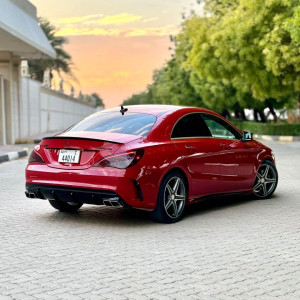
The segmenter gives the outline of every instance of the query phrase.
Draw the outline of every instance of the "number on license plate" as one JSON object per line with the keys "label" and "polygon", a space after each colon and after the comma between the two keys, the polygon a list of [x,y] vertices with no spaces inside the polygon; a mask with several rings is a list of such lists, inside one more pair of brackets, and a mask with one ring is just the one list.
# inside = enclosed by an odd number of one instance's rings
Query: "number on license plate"
{"label": "number on license plate", "polygon": [[64,163],[78,163],[79,161],[80,155],[80,151],[78,150],[71,150],[61,149],[59,152],[59,156],[58,161]]}

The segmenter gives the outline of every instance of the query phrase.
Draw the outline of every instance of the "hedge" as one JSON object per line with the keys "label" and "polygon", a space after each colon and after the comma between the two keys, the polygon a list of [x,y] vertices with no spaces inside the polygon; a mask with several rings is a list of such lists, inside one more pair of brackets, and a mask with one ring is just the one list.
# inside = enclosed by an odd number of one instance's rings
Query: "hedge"
{"label": "hedge", "polygon": [[244,121],[234,120],[233,122],[239,129],[252,132],[252,133],[260,135],[286,136],[300,136],[300,123],[290,124],[284,124],[262,123],[258,122]]}

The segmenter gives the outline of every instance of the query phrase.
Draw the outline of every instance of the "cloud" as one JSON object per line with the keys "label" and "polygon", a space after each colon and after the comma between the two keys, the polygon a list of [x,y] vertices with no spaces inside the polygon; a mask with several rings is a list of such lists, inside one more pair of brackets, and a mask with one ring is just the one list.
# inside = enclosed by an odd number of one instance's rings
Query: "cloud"
{"label": "cloud", "polygon": [[168,25],[168,26],[153,28],[149,28],[117,29],[112,29],[96,28],[92,29],[86,28],[79,28],[69,27],[61,29],[57,33],[58,36],[86,36],[90,35],[97,36],[122,36],[127,37],[150,36],[162,36],[177,35],[179,32],[179,28],[176,26]]}
{"label": "cloud", "polygon": [[[58,28],[57,35],[62,36],[84,36],[88,35],[97,36],[122,36],[126,37],[149,36],[161,36],[174,35],[178,33],[178,27],[173,25],[168,25],[160,27],[145,27],[147,23],[156,21],[159,18],[143,18],[140,16],[127,13],[123,13],[107,16],[100,14],[88,15],[79,17],[75,17],[59,19],[54,22],[55,26]],[[127,24],[126,28],[120,26],[127,23],[133,23],[138,22],[139,24],[130,28]]]}
{"label": "cloud", "polygon": [[113,29],[95,28],[92,29],[86,28],[66,27],[61,29],[57,32],[58,37],[59,36],[84,36],[88,35],[111,36],[119,36],[121,33],[121,31],[117,29]]}
{"label": "cloud", "polygon": [[122,14],[107,16],[101,19],[96,22],[90,21],[86,22],[86,24],[97,24],[102,25],[121,24],[134,22],[141,19],[143,17],[126,13],[122,13]]}
{"label": "cloud", "polygon": [[98,19],[104,17],[104,15],[102,14],[92,14],[94,15],[89,15],[77,17],[63,18],[59,19],[55,21],[54,20],[55,24],[62,25],[70,24],[79,23],[85,22],[94,19]]}
{"label": "cloud", "polygon": [[75,25],[79,26],[86,25],[115,25],[134,22],[139,20],[142,19],[142,16],[135,15],[126,13],[120,13],[122,14],[117,14],[113,15],[105,16],[102,14],[96,14],[77,17],[63,18],[54,21],[57,26],[62,26]]}
{"label": "cloud", "polygon": [[127,37],[150,36],[163,36],[176,35],[180,32],[178,26],[168,25],[167,26],[152,28],[143,28],[121,29],[117,29],[95,28],[85,28],[67,27],[60,29],[57,33],[58,36],[90,36],[88,35],[97,36],[120,36]]}

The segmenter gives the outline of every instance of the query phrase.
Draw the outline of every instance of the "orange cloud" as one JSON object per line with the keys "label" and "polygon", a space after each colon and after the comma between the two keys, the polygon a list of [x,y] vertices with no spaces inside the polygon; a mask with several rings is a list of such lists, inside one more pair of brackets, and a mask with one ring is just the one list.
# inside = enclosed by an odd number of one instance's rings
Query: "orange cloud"
{"label": "orange cloud", "polygon": [[121,33],[121,31],[117,29],[113,29],[95,28],[93,29],[85,28],[65,27],[56,32],[57,36],[79,36],[90,35],[109,36],[119,36]]}
{"label": "orange cloud", "polygon": [[85,28],[67,27],[60,29],[57,33],[58,36],[84,36],[88,35],[97,36],[123,36],[127,37],[146,36],[164,36],[175,35],[179,33],[179,29],[178,26],[167,25],[162,27],[152,28],[144,28],[122,29],[117,29],[95,28]]}
{"label": "orange cloud", "polygon": [[120,24],[134,22],[141,19],[143,17],[136,15],[134,15],[126,13],[122,13],[122,14],[113,15],[105,17],[95,22],[93,21],[89,21],[85,23],[88,24],[96,24],[103,25]]}
{"label": "orange cloud", "polygon": [[101,14],[92,14],[94,15],[89,15],[77,17],[63,18],[56,20],[56,22],[55,23],[59,25],[69,24],[80,23],[85,22],[89,20],[102,18],[105,15]]}
{"label": "orange cloud", "polygon": [[[54,23],[59,29],[56,35],[63,36],[89,36],[87,35],[96,36],[123,36],[127,37],[144,36],[163,36],[174,35],[178,33],[178,27],[174,25],[168,25],[160,27],[145,27],[145,24],[157,20],[157,18],[142,18],[141,16],[125,13],[107,16],[104,16],[100,14],[89,15],[78,17],[59,19]],[[115,25],[119,25],[127,23],[131,23],[139,21],[139,26],[135,26],[131,28],[116,28]]]}
{"label": "orange cloud", "polygon": [[142,16],[125,13],[120,13],[122,14],[117,14],[113,15],[105,16],[102,14],[95,14],[77,17],[63,18],[54,21],[57,26],[62,26],[62,27],[70,25],[76,26],[77,27],[91,25],[115,25],[134,22],[139,20],[142,19]]}

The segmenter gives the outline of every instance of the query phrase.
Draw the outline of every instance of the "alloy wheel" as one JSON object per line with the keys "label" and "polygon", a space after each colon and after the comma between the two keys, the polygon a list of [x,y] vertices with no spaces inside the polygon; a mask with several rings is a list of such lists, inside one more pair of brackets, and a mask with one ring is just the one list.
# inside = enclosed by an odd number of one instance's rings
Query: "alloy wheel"
{"label": "alloy wheel", "polygon": [[253,189],[254,194],[258,197],[263,198],[267,197],[272,194],[272,193],[275,189],[277,184],[277,173],[275,169],[272,164],[267,163],[263,163],[260,167],[257,173]]}
{"label": "alloy wheel", "polygon": [[176,218],[180,216],[184,210],[186,198],[186,191],[184,183],[181,178],[180,178],[176,176],[170,179],[167,183],[165,187],[164,194],[164,208],[167,214],[170,218]]}

